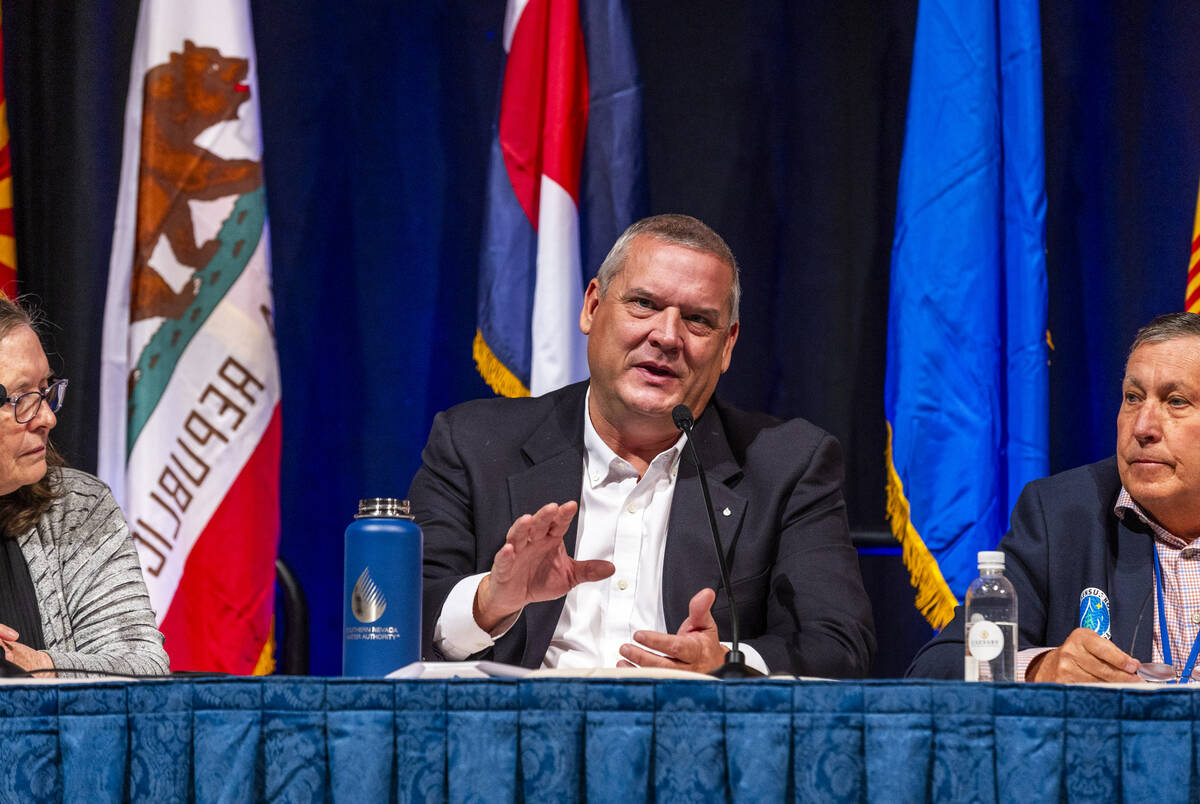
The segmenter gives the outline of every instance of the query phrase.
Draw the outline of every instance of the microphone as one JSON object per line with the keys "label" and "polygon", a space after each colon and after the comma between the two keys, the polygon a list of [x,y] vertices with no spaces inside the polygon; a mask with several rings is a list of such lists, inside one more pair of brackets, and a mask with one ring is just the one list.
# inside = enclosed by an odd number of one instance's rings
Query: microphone
{"label": "microphone", "polygon": [[722,583],[727,593],[731,622],[731,649],[727,652],[724,664],[709,673],[718,678],[751,678],[763,676],[761,672],[746,665],[743,655],[739,648],[739,628],[736,605],[725,555],[722,551],[713,506],[705,473],[697,452],[692,434],[695,419],[687,405],[681,403],[672,410],[672,418],[676,427],[688,436],[686,443],[697,471],[719,566]]}
{"label": "microphone", "polygon": [[[1146,661],[1142,663],[1139,659],[1139,666],[1136,674],[1145,681],[1155,683],[1169,683],[1174,681],[1176,676],[1175,669],[1170,665],[1163,662]],[[1136,622],[1129,648],[1128,655],[1133,656],[1137,641],[1137,636],[1144,618],[1147,606],[1154,591],[1154,586],[1147,593],[1139,611],[1139,616]]]}

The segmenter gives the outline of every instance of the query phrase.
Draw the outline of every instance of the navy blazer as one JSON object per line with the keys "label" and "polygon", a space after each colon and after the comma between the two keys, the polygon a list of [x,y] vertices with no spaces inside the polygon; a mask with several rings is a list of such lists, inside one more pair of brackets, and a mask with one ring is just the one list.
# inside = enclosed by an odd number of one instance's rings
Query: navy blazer
{"label": "navy blazer", "polygon": [[[1080,623],[1081,592],[1090,587],[1101,589],[1109,600],[1111,640],[1118,648],[1145,662],[1151,659],[1153,627],[1153,534],[1135,515],[1120,519],[1113,512],[1121,486],[1115,457],[1029,483],[1014,506],[1010,530],[998,545],[1006,554],[1005,574],[1013,584],[1018,598],[1019,648],[1059,646]],[[906,674],[911,677],[963,678],[963,608],[960,604],[951,623],[918,652]]]}
{"label": "navy blazer", "polygon": [[[740,636],[758,651],[771,670],[832,677],[857,677],[868,672],[875,645],[870,605],[863,587],[856,552],[850,541],[842,492],[842,460],[838,441],[804,420],[783,421],[730,408],[714,398],[697,421],[693,436],[709,480],[721,541],[729,562],[738,605]],[[537,398],[475,400],[438,414],[409,493],[415,518],[424,531],[423,652],[429,658],[440,658],[432,643],[433,630],[447,594],[464,576],[488,571],[513,521],[549,502],[577,501],[582,487],[584,406],[586,381]],[[669,520],[661,587],[667,629],[673,633],[687,616],[690,598],[705,586],[719,590],[712,611],[722,639],[728,639],[729,614],[695,468],[686,454],[681,462]],[[528,605],[515,625],[480,657],[531,667],[540,666],[562,610],[563,598]],[[567,552],[574,554],[577,524],[573,521],[564,537]]]}

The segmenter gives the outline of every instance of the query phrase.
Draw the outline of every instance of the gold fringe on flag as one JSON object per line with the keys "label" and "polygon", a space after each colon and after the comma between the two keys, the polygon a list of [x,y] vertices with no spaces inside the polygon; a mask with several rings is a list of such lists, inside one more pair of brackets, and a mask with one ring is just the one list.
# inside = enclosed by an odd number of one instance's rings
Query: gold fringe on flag
{"label": "gold fringe on flag", "polygon": [[263,649],[253,671],[253,675],[258,676],[262,676],[269,675],[275,672],[276,664],[274,655],[276,647],[275,633],[274,629],[275,621],[274,616],[272,616],[271,626],[266,643],[264,644]]}
{"label": "gold fringe on flag", "polygon": [[473,344],[473,356],[479,372],[482,377],[497,394],[507,397],[527,397],[531,395],[529,391],[492,352],[478,329]]}
{"label": "gold fringe on flag", "polygon": [[905,495],[902,482],[894,466],[892,446],[893,433],[890,422],[885,422],[887,429],[887,441],[885,455],[887,475],[887,513],[893,534],[902,547],[903,561],[910,574],[911,585],[917,590],[915,605],[933,628],[940,629],[951,620],[958,602],[945,580],[935,559],[912,524],[909,503]]}

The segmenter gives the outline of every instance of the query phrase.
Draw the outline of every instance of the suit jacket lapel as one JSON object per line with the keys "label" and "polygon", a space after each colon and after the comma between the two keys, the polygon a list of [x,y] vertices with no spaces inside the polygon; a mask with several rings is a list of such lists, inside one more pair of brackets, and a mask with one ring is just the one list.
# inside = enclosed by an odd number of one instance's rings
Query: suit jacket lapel
{"label": "suit jacket lapel", "polygon": [[[681,459],[671,509],[664,558],[662,593],[667,632],[674,632],[686,617],[691,596],[707,586],[719,591],[720,581],[719,565],[714,549],[698,474],[686,445]],[[706,472],[722,549],[727,559],[731,560],[747,501],[732,489],[732,485],[743,473],[731,450],[720,418],[711,401],[693,429],[694,444]]]}
{"label": "suit jacket lapel", "polygon": [[[511,521],[524,514],[533,513],[547,503],[578,500],[582,486],[583,448],[583,403],[586,382],[569,388],[543,425],[521,448],[530,465],[525,471],[508,477]],[[531,667],[540,666],[562,610],[564,598],[528,605],[523,614],[527,634],[522,664]],[[574,555],[578,519],[573,519],[564,537],[567,554]]]}
{"label": "suit jacket lapel", "polygon": [[1113,643],[1123,651],[1130,651],[1134,657],[1142,661],[1151,661],[1152,636],[1154,628],[1153,573],[1152,562],[1153,538],[1146,526],[1130,512],[1124,520],[1118,520],[1116,531],[1116,550],[1109,553],[1114,565],[1110,570],[1111,584],[1111,618]]}

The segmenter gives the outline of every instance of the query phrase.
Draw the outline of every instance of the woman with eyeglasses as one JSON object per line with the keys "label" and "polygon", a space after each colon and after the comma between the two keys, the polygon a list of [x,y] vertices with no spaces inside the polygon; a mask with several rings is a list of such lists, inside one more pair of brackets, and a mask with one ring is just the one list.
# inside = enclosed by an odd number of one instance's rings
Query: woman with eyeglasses
{"label": "woman with eyeglasses", "polygon": [[66,467],[48,440],[66,392],[67,380],[54,377],[29,315],[19,306],[0,296],[0,644],[8,661],[39,676],[76,676],[71,670],[132,674],[166,674],[169,668],[129,529],[107,486],[91,475]]}

